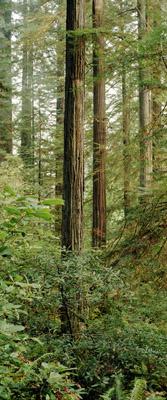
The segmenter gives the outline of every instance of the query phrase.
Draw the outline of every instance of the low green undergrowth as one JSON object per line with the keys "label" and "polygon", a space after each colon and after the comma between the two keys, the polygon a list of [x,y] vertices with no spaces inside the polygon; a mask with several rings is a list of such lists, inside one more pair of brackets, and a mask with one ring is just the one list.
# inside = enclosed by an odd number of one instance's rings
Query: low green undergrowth
{"label": "low green undergrowth", "polygon": [[[128,232],[118,242],[112,252],[88,251],[81,255],[69,254],[62,258],[60,249],[57,245],[57,239],[49,229],[49,224],[53,224],[52,200],[41,206],[33,197],[17,197],[10,187],[6,187],[6,192],[1,195],[0,255],[1,263],[0,310],[1,314],[0,331],[0,399],[40,400],[73,400],[81,398],[85,400],[159,400],[167,398],[167,335],[166,246],[164,242],[164,232],[157,243],[157,230],[152,232],[155,236],[146,240],[146,235],[137,233],[139,240]],[[129,239],[133,236],[132,246]],[[162,240],[164,246],[159,246]]]}

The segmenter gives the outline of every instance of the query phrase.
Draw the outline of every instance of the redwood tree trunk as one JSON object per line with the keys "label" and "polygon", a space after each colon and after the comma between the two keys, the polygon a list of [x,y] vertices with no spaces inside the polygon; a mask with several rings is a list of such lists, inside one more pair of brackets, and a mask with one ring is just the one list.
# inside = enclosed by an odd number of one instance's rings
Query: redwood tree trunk
{"label": "redwood tree trunk", "polygon": [[[81,32],[84,27],[85,13],[85,0],[67,0],[67,17],[66,28],[67,32],[66,43],[66,70],[65,93],[65,108],[64,131],[64,159],[63,182],[63,192],[64,202],[62,221],[62,246],[69,250],[74,251],[76,250],[81,251],[83,247],[83,197],[84,175],[84,154],[83,150],[84,132],[84,68],[85,64],[84,49],[84,38]],[[74,32],[78,29],[78,35]]]}
{"label": "redwood tree trunk", "polygon": [[[105,111],[105,82],[103,72],[102,56],[104,49],[104,40],[102,35],[94,34],[93,41],[93,79],[94,77],[93,86],[93,111],[94,115],[93,132],[93,218],[92,243],[93,247],[100,247],[105,245],[106,241],[106,134]],[[93,0],[93,28],[100,29],[103,25],[103,0]]]}
{"label": "redwood tree trunk", "polygon": [[[140,131],[140,187],[148,190],[150,187],[152,176],[152,143],[151,120],[151,91],[147,84],[147,80],[149,77],[149,73],[146,62],[141,54],[140,53],[139,72],[139,99]],[[146,5],[144,0],[138,0],[138,21],[139,43],[144,40],[147,32],[147,28],[146,9]]]}

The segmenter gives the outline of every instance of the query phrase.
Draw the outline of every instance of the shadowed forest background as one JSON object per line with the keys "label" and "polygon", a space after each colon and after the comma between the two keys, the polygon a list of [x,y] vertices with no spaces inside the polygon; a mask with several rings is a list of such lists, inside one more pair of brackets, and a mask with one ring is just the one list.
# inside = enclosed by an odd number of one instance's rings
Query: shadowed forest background
{"label": "shadowed forest background", "polygon": [[165,0],[66,0],[0,0],[0,248],[0,400],[165,400],[167,396],[167,222],[167,7]]}

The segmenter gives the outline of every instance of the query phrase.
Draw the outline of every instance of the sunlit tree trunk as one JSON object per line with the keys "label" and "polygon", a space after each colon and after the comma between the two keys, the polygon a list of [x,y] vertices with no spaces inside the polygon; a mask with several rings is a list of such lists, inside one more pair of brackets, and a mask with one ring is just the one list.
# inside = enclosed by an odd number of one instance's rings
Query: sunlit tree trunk
{"label": "sunlit tree trunk", "polygon": [[6,153],[12,153],[12,91],[11,68],[11,10],[12,4],[11,0],[4,1],[0,0],[0,14],[1,18],[0,37],[0,104],[0,149],[0,161],[3,161]]}
{"label": "sunlit tree trunk", "polygon": [[[105,245],[106,241],[106,132],[105,109],[105,82],[103,72],[103,62],[104,40],[102,34],[94,34],[93,37],[93,111],[94,115],[93,132],[93,218],[92,241],[93,247],[101,247]],[[93,0],[93,28],[100,29],[103,25],[103,0]]]}
{"label": "sunlit tree trunk", "polygon": [[[142,54],[139,54],[140,59],[139,64],[139,103],[140,137],[140,187],[143,189],[149,190],[151,185],[152,173],[152,142],[151,119],[151,90],[147,84],[147,80],[149,77],[149,72],[147,66],[147,62]],[[148,21],[146,19],[146,7],[145,0],[138,0],[137,4],[138,8],[138,24],[139,46],[140,50],[140,42],[143,41],[146,36],[147,30],[148,29],[147,25]]]}
{"label": "sunlit tree trunk", "polygon": [[[65,94],[65,108],[64,131],[64,161],[63,184],[63,195],[65,203],[63,208],[62,227],[62,246],[69,250],[74,251],[76,250],[81,251],[83,247],[83,197],[84,175],[84,154],[83,150],[84,132],[84,68],[85,64],[84,53],[84,38],[82,34],[82,29],[84,28],[85,12],[85,0],[67,0],[67,21],[66,28],[67,32],[66,45],[66,71]],[[78,29],[78,35],[74,33]]]}

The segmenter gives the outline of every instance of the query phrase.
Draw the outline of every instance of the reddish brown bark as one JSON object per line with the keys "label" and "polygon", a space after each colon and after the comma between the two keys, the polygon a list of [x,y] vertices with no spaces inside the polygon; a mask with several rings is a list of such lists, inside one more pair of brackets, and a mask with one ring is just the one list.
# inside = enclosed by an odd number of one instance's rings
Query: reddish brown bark
{"label": "reddish brown bark", "polygon": [[[105,82],[103,74],[102,56],[104,49],[104,40],[102,35],[94,34],[93,41],[94,48],[93,53],[93,108],[94,115],[93,132],[93,226],[92,241],[93,247],[100,247],[106,244],[106,134],[105,111]],[[100,29],[103,25],[103,0],[93,0],[93,28]]]}
{"label": "reddish brown bark", "polygon": [[[83,247],[83,196],[84,174],[84,153],[83,149],[84,131],[84,68],[85,64],[84,53],[84,37],[82,31],[84,27],[85,13],[85,0],[67,0],[67,22],[66,27],[67,31],[66,46],[66,70],[65,93],[65,108],[64,131],[64,160],[63,183],[63,192],[64,202],[62,222],[62,246],[72,251],[76,250],[80,251]],[[78,29],[78,35],[76,32]]]}

